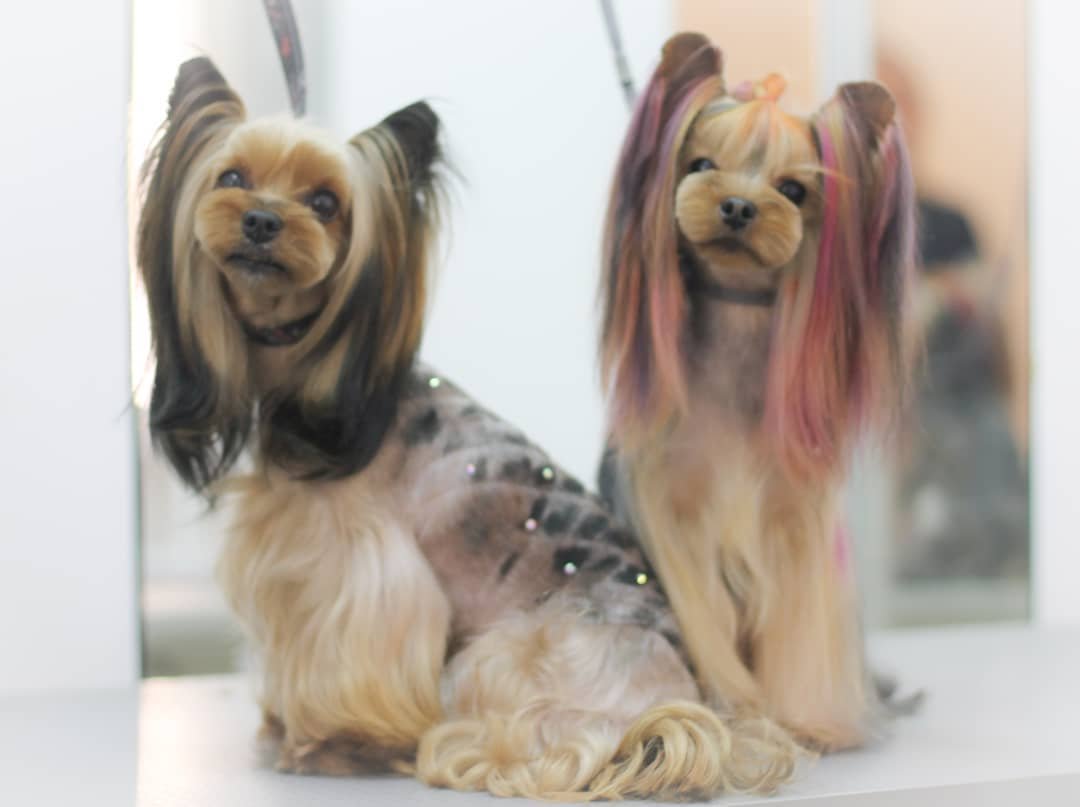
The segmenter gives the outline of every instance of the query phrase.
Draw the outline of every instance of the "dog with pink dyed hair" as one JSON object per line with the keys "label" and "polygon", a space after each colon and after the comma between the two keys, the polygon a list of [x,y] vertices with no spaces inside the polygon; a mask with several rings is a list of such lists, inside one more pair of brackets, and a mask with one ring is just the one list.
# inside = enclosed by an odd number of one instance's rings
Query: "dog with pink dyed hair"
{"label": "dog with pink dyed hair", "polygon": [[777,104],[785,85],[777,75],[726,92],[720,52],[699,34],[679,34],[665,45],[661,62],[639,99],[617,164],[603,247],[601,369],[609,406],[609,451],[602,470],[602,486],[613,505],[634,523],[670,598],[700,685],[713,700],[775,719],[810,749],[833,750],[863,743],[888,710],[864,665],[854,581],[840,524],[840,494],[854,444],[867,427],[887,424],[902,402],[909,350],[904,329],[907,290],[914,265],[914,187],[902,134],[889,91],[875,83],[844,84],[818,111],[806,118],[790,115]]}

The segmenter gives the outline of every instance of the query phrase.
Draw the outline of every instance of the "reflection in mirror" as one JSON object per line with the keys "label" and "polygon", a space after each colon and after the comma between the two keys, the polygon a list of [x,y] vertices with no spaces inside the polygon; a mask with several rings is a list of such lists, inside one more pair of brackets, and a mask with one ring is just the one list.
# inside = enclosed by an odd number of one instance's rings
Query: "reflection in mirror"
{"label": "reflection in mirror", "polygon": [[874,0],[877,77],[894,91],[908,137],[919,191],[922,267],[917,286],[916,325],[923,358],[915,376],[912,412],[902,427],[892,520],[894,598],[888,614],[891,622],[914,623],[1017,618],[1027,615],[1029,559],[1027,425],[1028,392],[1025,14],[1024,0],[941,2],[929,0]]}

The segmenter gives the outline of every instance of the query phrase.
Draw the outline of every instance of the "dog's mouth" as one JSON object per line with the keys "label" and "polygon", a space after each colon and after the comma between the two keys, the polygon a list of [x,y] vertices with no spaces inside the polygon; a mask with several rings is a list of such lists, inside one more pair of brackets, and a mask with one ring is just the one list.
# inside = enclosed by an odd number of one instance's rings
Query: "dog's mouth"
{"label": "dog's mouth", "polygon": [[742,239],[732,236],[723,236],[708,242],[708,246],[713,246],[725,252],[732,253],[746,253],[752,255],[756,254]]}
{"label": "dog's mouth", "polygon": [[295,320],[271,326],[258,327],[241,320],[244,331],[251,341],[266,347],[278,347],[294,345],[300,341],[308,332],[321,313],[321,308]]}
{"label": "dog's mouth", "polygon": [[725,235],[703,243],[701,247],[711,247],[729,255],[743,255],[750,258],[759,265],[764,266],[765,262],[761,258],[759,254],[747,243],[743,239],[733,236]]}
{"label": "dog's mouth", "polygon": [[238,252],[227,255],[226,262],[231,265],[236,266],[252,277],[259,278],[279,276],[280,277],[288,277],[290,273],[287,267],[265,256],[255,256]]}

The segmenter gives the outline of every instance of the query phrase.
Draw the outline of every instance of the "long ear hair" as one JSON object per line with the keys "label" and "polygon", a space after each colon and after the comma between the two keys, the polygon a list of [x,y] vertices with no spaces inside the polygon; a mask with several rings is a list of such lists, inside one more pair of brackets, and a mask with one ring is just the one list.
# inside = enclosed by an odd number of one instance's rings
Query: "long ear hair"
{"label": "long ear hair", "polygon": [[861,427],[895,409],[903,399],[907,360],[901,334],[909,282],[915,263],[915,204],[914,185],[902,132],[894,118],[895,104],[886,89],[871,82],[843,85],[812,121],[824,171],[824,209],[816,265],[808,272],[793,273],[782,286],[766,396],[766,424],[789,470],[796,473],[829,472],[844,462]]}
{"label": "long ear hair", "polygon": [[605,222],[600,295],[603,314],[600,348],[601,375],[610,403],[609,421],[615,441],[625,443],[658,428],[685,405],[687,391],[680,346],[687,315],[684,287],[678,264],[678,245],[673,206],[679,154],[694,118],[708,102],[724,93],[721,54],[700,34],[678,34],[665,44],[661,61],[638,101],[618,160]]}
{"label": "long ear hair", "polygon": [[228,469],[242,448],[250,428],[250,407],[241,399],[246,385],[233,374],[245,372],[245,362],[235,354],[240,338],[221,301],[207,298],[220,293],[215,274],[195,271],[191,263],[197,259],[192,222],[194,195],[205,180],[205,162],[232,128],[244,118],[243,104],[208,58],[195,58],[181,65],[169,98],[168,116],[142,169],[143,199],[137,237],[137,257],[148,299],[156,363],[149,422],[153,439],[185,482],[200,491]]}
{"label": "long ear hair", "polygon": [[308,478],[341,477],[361,469],[375,456],[392,422],[418,352],[425,317],[430,254],[439,223],[443,191],[437,115],[421,101],[392,114],[376,126],[353,137],[349,147],[354,192],[349,250],[331,280],[330,300],[316,328],[309,335],[311,349],[295,369],[295,385],[264,402],[262,436],[263,453],[270,460]]}

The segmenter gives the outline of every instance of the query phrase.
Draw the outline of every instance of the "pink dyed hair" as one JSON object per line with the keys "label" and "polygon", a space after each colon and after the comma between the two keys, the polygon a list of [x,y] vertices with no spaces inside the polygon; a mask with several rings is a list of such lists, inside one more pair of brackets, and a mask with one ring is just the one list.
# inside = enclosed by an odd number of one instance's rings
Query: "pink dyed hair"
{"label": "pink dyed hair", "polygon": [[[893,100],[879,84],[847,84],[811,121],[821,156],[825,199],[817,260],[811,271],[792,272],[781,285],[766,390],[765,430],[775,452],[787,469],[795,474],[831,472],[844,463],[859,429],[901,401],[906,364],[901,336],[909,278],[914,265],[914,187],[902,133],[893,119]],[[619,158],[605,225],[601,297],[604,308],[599,363],[608,398],[611,436],[623,445],[649,437],[686,407],[685,348],[688,309],[678,255],[678,234],[673,211],[679,152],[694,119],[709,102],[723,94],[720,54],[701,35],[679,35],[665,47],[663,59],[638,102]]]}
{"label": "pink dyed hair", "polygon": [[794,273],[782,283],[769,368],[765,421],[768,434],[787,469],[797,474],[830,472],[845,463],[854,440],[863,427],[898,408],[903,397],[907,362],[901,333],[909,283],[915,263],[915,192],[907,151],[899,125],[892,118],[893,104],[885,89],[873,84],[845,85],[812,120],[824,170],[824,207],[817,261],[812,273]]}
{"label": "pink dyed hair", "polygon": [[677,234],[673,206],[679,151],[693,120],[709,101],[723,94],[720,53],[700,34],[683,34],[671,39],[664,49],[662,61],[639,98],[618,161],[605,223],[601,296],[603,312],[600,354],[601,375],[611,402],[610,422],[613,434],[620,438],[646,433],[685,406],[686,390],[681,344],[687,314],[685,296],[678,265]]}

